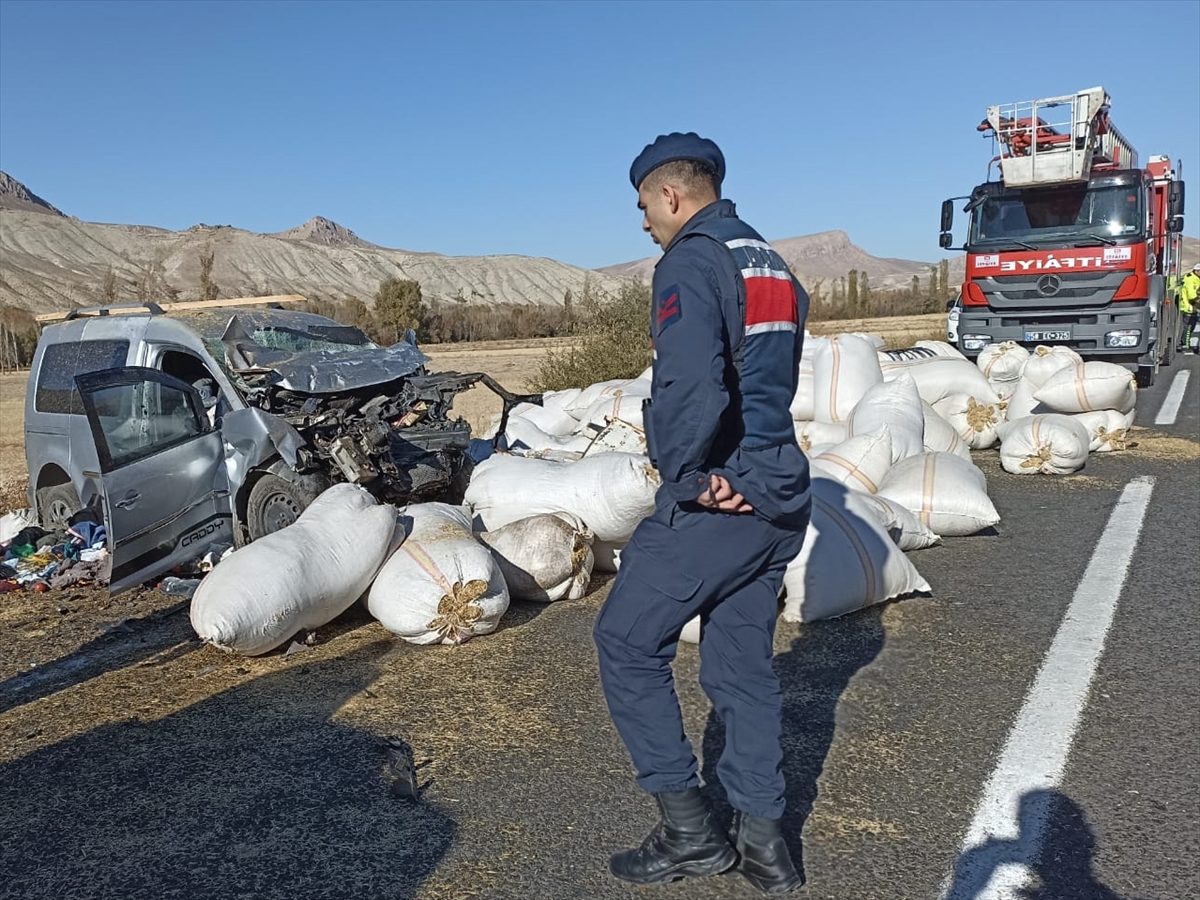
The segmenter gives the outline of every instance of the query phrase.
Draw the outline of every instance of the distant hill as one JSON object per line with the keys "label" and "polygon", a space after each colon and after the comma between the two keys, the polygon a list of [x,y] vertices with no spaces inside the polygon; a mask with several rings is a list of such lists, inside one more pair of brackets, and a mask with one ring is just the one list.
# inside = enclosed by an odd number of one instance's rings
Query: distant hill
{"label": "distant hill", "polygon": [[[624,279],[650,280],[657,256],[590,271],[551,259],[516,255],[460,257],[379,247],[358,237],[353,231],[319,215],[296,227],[271,234],[254,233],[228,225],[199,224],[180,232],[152,226],[90,223],[68,216],[6,173],[0,172],[0,306],[14,306],[37,313],[100,303],[99,293],[110,268],[116,276],[119,299],[131,299],[135,287],[151,270],[166,292],[186,300],[198,297],[201,253],[214,253],[213,279],[223,297],[291,293],[336,300],[354,297],[370,303],[381,280],[390,276],[418,280],[427,299],[487,305],[504,304],[561,305],[568,290],[579,298],[586,284],[603,291],[616,292]],[[914,274],[926,282],[932,262],[877,257],[852,242],[844,231],[836,230],[771,242],[814,296],[829,297],[833,281],[853,269],[868,272],[873,289],[908,289]],[[1200,238],[1184,237],[1184,261],[1189,266],[1200,260]],[[950,285],[962,282],[962,255],[950,261]]]}
{"label": "distant hill", "polygon": [[[828,296],[833,279],[844,278],[851,269],[868,272],[872,287],[876,289],[906,289],[910,287],[912,275],[918,275],[924,282],[935,263],[901,259],[876,257],[852,242],[848,234],[840,230],[831,230],[810,235],[772,240],[771,244],[792,269],[811,295]],[[602,268],[597,271],[605,274],[649,280],[659,257],[655,256]]]}
{"label": "distant hill", "polygon": [[0,173],[0,304],[41,312],[100,303],[99,292],[110,267],[117,277],[119,299],[128,299],[148,269],[153,268],[167,290],[177,292],[178,299],[195,299],[199,293],[200,254],[211,250],[214,255],[212,278],[223,296],[255,296],[285,292],[337,300],[356,297],[370,304],[382,279],[392,276],[420,281],[426,299],[489,305],[502,304],[561,305],[568,290],[579,298],[586,284],[607,292],[619,289],[622,280],[546,258],[511,255],[458,257],[378,247],[358,237],[352,230],[318,216],[297,227],[273,234],[259,234],[227,225],[197,225],[180,232],[149,226],[90,223],[66,216],[9,175]]}
{"label": "distant hill", "polygon": [[[873,288],[906,289],[910,287],[912,275],[918,275],[923,288],[930,271],[938,263],[876,257],[852,242],[845,231],[833,230],[805,236],[771,240],[771,244],[789,265],[811,295],[828,298],[833,280],[846,276],[851,269],[868,273]],[[660,255],[604,267],[596,271],[606,274],[649,281]],[[1200,261],[1200,238],[1184,236],[1182,250],[1183,265],[1188,268]],[[959,254],[949,261],[949,282],[951,286],[962,284],[965,267],[965,255]]]}
{"label": "distant hill", "polygon": [[47,214],[63,217],[63,213],[43,199],[30,191],[21,183],[5,172],[0,171],[0,209],[9,209]]}

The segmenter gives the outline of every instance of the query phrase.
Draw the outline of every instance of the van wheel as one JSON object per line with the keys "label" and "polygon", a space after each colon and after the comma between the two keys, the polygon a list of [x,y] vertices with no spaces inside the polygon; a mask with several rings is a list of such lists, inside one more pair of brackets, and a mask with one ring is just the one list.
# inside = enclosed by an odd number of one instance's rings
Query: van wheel
{"label": "van wheel", "polygon": [[73,514],[83,507],[72,484],[64,483],[39,489],[36,494],[40,521],[43,528],[50,531],[67,527],[67,522]]}
{"label": "van wheel", "polygon": [[315,498],[301,486],[273,474],[264,474],[254,485],[248,498],[247,509],[247,525],[251,542],[294,523],[302,512]]}
{"label": "van wheel", "polygon": [[1155,382],[1157,367],[1148,365],[1142,365],[1138,367],[1135,376],[1135,380],[1138,388],[1150,388]]}

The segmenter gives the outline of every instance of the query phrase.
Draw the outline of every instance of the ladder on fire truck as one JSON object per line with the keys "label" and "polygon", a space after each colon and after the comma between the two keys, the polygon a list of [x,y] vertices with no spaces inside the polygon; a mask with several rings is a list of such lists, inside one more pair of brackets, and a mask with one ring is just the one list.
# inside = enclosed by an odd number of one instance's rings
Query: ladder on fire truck
{"label": "ladder on fire truck", "polygon": [[1069,95],[988,106],[986,119],[978,127],[979,131],[990,134],[1000,150],[993,162],[999,161],[1004,182],[1011,187],[1038,186],[1087,181],[1093,170],[1137,167],[1137,152],[1109,120],[1110,97],[1102,87],[1093,87]]}

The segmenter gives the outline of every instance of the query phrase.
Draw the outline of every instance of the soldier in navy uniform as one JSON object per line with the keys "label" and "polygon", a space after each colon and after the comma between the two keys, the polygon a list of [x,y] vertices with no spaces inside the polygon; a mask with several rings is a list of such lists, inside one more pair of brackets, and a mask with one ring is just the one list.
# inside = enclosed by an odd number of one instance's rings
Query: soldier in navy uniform
{"label": "soldier in navy uniform", "polygon": [[[784,893],[802,885],[779,829],[785,803],[781,745],[781,689],[772,667],[774,630],[784,570],[800,551],[811,508],[808,464],[796,441],[789,410],[796,388],[808,297],[777,253],[737,216],[733,203],[719,198],[726,165],[718,145],[693,133],[661,135],[634,160],[630,172],[645,230],[665,251],[654,272],[651,330],[655,354],[652,387],[644,418],[650,456],[663,478],[654,513],[639,525],[621,558],[621,568],[594,628],[603,688],[613,721],[632,757],[639,786],[655,797],[662,818],[639,848],[613,855],[609,869],[619,878],[641,884],[719,873],[735,867],[764,893]],[[736,812],[732,844],[700,795],[695,755],[684,731],[671,668],[682,626],[697,614],[702,621],[700,681],[725,726],[726,744],[716,771]]]}

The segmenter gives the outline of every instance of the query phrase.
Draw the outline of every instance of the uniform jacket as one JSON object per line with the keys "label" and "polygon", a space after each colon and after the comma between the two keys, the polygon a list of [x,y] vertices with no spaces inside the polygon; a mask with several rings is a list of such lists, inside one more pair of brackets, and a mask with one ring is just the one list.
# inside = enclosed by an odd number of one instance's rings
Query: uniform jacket
{"label": "uniform jacket", "polygon": [[644,417],[651,456],[663,478],[663,491],[674,502],[693,501],[709,487],[709,473],[722,474],[764,518],[783,523],[804,521],[810,509],[808,461],[797,445],[789,407],[796,391],[808,296],[783,261],[755,231],[737,218],[733,202],[720,199],[696,213],[668,245],[654,272],[651,331],[655,349],[651,401]]}
{"label": "uniform jacket", "polygon": [[1190,314],[1196,306],[1198,297],[1200,293],[1200,277],[1194,270],[1188,272],[1183,276],[1178,293],[1179,307],[1181,313]]}

